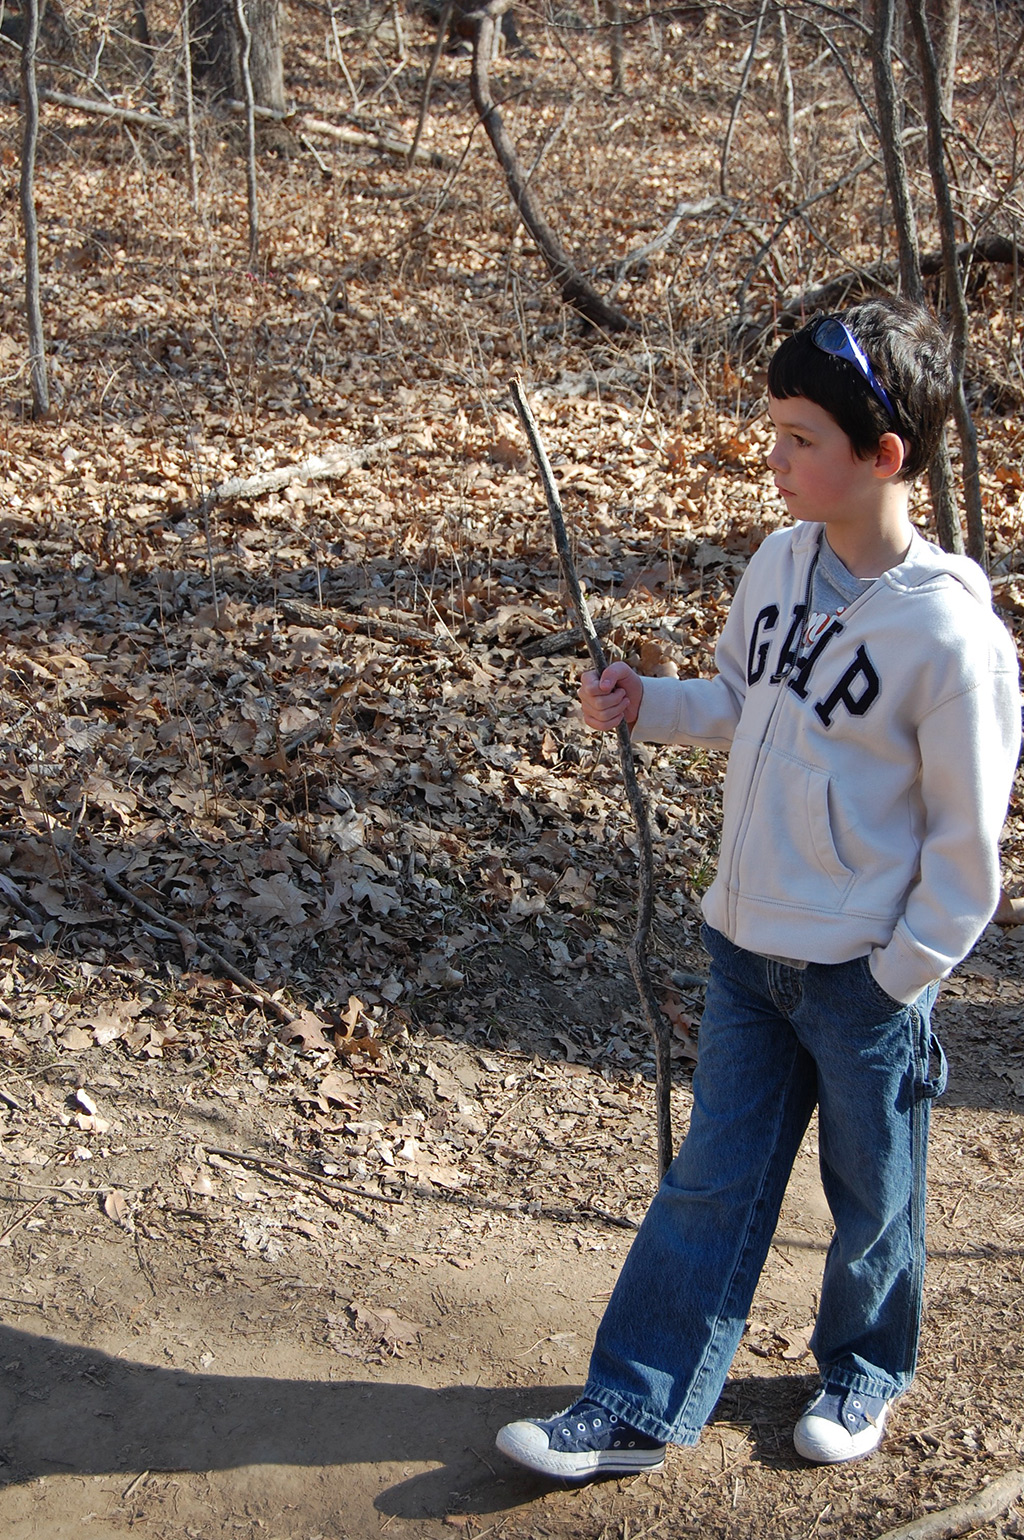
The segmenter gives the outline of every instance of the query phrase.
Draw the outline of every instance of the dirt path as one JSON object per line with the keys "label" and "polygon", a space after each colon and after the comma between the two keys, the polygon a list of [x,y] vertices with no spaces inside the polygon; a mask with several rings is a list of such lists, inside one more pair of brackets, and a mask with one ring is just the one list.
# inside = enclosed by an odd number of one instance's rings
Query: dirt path
{"label": "dirt path", "polygon": [[[804,1467],[792,1454],[788,1434],[814,1370],[806,1348],[829,1224],[808,1139],[726,1394],[697,1451],[674,1450],[663,1474],[579,1489],[553,1488],[512,1467],[493,1451],[493,1432],[508,1417],[563,1406],[583,1380],[592,1332],[631,1237],[614,1219],[638,1217],[652,1177],[650,1089],[640,1075],[518,1052],[493,1052],[441,1039],[410,1041],[397,1104],[349,1120],[348,1142],[365,1141],[361,1179],[325,1158],[314,1181],[208,1154],[210,1146],[265,1153],[312,1172],[315,1166],[287,1149],[294,1113],[240,1073],[210,1081],[167,1060],[129,1066],[109,1049],[74,1055],[39,1051],[38,1069],[8,1082],[21,1110],[6,1111],[6,1220],[0,1396],[0,1530],[11,1540],[249,1536],[293,1540],[494,1534],[509,1537],[878,1535],[897,1521],[964,1495],[1019,1460],[1022,1236],[1020,1106],[1024,1067],[1017,960],[1023,943],[987,935],[936,1013],[954,1065],[951,1091],[936,1115],[932,1176],[929,1302],[922,1371],[877,1459],[837,1473]],[[360,1202],[323,1183],[323,1176],[397,1194],[393,1171],[424,1157],[409,1085],[432,1097],[434,1125],[455,1128],[452,1169],[424,1166],[400,1203]],[[107,1129],[81,1128],[81,1086]],[[675,1093],[680,1126],[689,1100],[685,1078]]]}

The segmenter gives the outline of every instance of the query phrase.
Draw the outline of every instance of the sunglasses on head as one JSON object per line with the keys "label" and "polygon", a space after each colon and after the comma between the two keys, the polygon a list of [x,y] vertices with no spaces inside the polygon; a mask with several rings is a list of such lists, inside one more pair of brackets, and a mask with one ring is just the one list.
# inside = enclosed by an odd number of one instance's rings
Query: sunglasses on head
{"label": "sunglasses on head", "polygon": [[880,383],[862,347],[844,323],[836,317],[826,317],[811,326],[810,339],[817,348],[828,355],[846,360],[856,368],[883,406],[891,420],[895,423],[896,416],[890,397]]}

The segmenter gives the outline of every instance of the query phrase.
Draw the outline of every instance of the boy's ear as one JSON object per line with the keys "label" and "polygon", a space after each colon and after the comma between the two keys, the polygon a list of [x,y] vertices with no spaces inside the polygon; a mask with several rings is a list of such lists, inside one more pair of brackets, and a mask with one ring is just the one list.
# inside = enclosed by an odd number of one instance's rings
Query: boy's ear
{"label": "boy's ear", "polygon": [[907,456],[906,446],[900,437],[894,432],[887,432],[882,435],[877,448],[874,464],[876,472],[882,479],[889,479],[896,476],[901,470]]}

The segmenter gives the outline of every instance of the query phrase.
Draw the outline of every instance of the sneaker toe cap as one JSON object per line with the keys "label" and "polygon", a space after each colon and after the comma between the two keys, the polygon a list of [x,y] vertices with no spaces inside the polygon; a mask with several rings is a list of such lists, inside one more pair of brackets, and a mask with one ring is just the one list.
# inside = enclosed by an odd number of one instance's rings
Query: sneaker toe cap
{"label": "sneaker toe cap", "polygon": [[549,1454],[549,1434],[534,1421],[523,1420],[510,1423],[501,1428],[495,1439],[496,1446],[500,1451],[513,1459],[533,1465],[538,1459]]}
{"label": "sneaker toe cap", "polygon": [[836,1421],[811,1414],[802,1417],[794,1431],[794,1445],[798,1454],[809,1461],[825,1464],[838,1463],[867,1456],[877,1448],[882,1439],[884,1418],[860,1432],[852,1434]]}

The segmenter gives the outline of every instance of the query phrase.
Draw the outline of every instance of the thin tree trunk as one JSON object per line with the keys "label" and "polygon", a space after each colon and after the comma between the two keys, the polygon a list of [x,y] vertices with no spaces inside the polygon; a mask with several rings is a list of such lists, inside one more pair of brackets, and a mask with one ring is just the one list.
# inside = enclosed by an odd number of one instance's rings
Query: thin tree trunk
{"label": "thin tree trunk", "polygon": [[21,63],[21,71],[24,123],[20,186],[21,207],[25,236],[26,313],[29,345],[29,366],[34,418],[44,418],[49,412],[49,397],[40,291],[38,228],[35,200],[35,170],[39,123],[39,104],[36,75],[36,58],[40,17],[38,0],[25,0],[23,15],[25,26]]}
{"label": "thin tree trunk", "polygon": [[192,207],[198,213],[199,207],[198,175],[196,146],[192,65],[192,44],[190,20],[190,10],[191,0],[181,0],[181,13],[186,131],[186,151]]}
{"label": "thin tree trunk", "polygon": [[509,190],[522,219],[542,254],[566,302],[593,323],[613,332],[633,329],[634,325],[625,314],[605,301],[578,271],[536,202],[500,113],[491,95],[488,67],[500,18],[511,0],[492,0],[486,8],[467,14],[467,20],[474,22],[471,91],[474,104],[504,172]]}
{"label": "thin tree trunk", "polygon": [[[902,114],[898,107],[892,65],[894,10],[893,0],[875,0],[872,63],[879,133],[887,187],[896,228],[901,289],[907,297],[921,303],[924,297],[916,219],[911,198],[904,151]],[[936,453],[928,469],[929,488],[938,537],[943,550],[962,553],[963,543],[947,440],[943,430]]]}
{"label": "thin tree trunk", "polygon": [[434,79],[447,36],[454,7],[454,0],[445,0],[438,24],[437,34],[424,85],[417,125],[408,154],[409,161],[414,161],[419,146],[429,109]]}
{"label": "thin tree trunk", "polygon": [[723,196],[729,196],[729,161],[734,133],[740,110],[747,88],[762,30],[768,0],[762,0],[755,23],[754,33],[745,59],[740,83],[735,96],[720,158],[720,191]]}
{"label": "thin tree trunk", "polygon": [[619,95],[624,90],[624,56],[621,21],[621,11],[620,0],[604,0],[604,13],[609,29],[609,57],[611,90]]}
{"label": "thin tree trunk", "polygon": [[779,82],[780,112],[783,140],[783,149],[792,200],[797,199],[799,178],[796,154],[795,107],[786,13],[784,6],[776,0],[776,7],[780,49]]}
{"label": "thin tree trunk", "polygon": [[902,292],[909,298],[921,302],[923,298],[916,219],[912,204],[903,145],[903,115],[898,104],[892,66],[892,48],[895,13],[893,0],[875,0],[872,67],[880,140],[886,182],[895,222]]}
{"label": "thin tree trunk", "polygon": [[235,17],[239,41],[239,62],[246,112],[247,185],[249,239],[249,266],[255,273],[259,256],[259,215],[257,193],[255,137],[255,104],[252,79],[249,69],[252,39],[245,10],[245,0],[234,0]]}
{"label": "thin tree trunk", "polygon": [[939,96],[942,114],[948,120],[952,119],[954,101],[955,69],[958,46],[960,14],[960,0],[929,0],[927,11],[928,23],[933,42],[938,72]]}
{"label": "thin tree trunk", "polygon": [[909,11],[920,60],[928,141],[929,166],[939,219],[944,281],[952,315],[952,348],[955,384],[954,413],[961,444],[968,554],[983,565],[987,561],[976,432],[964,390],[964,374],[969,338],[969,317],[957,251],[954,215],[946,167],[942,125],[941,80],[923,0],[910,0]]}

